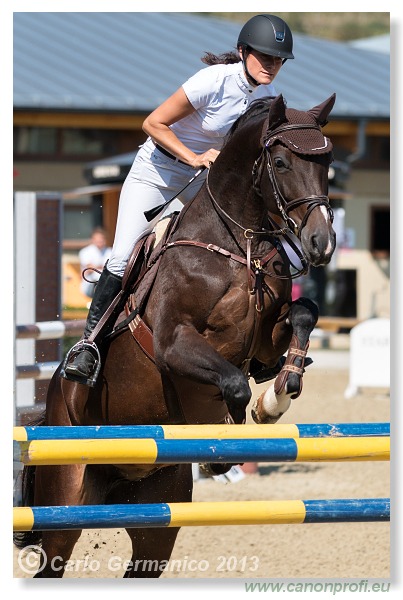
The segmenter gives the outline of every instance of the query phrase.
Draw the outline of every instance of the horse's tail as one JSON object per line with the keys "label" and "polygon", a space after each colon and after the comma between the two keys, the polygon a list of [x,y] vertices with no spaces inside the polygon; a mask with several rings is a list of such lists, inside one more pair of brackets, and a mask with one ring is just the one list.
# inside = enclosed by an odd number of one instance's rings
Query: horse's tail
{"label": "horse's tail", "polygon": [[[25,466],[19,476],[21,477],[21,506],[33,506],[34,502],[35,478],[36,466]],[[24,548],[31,545],[40,546],[42,539],[42,531],[27,531],[25,532],[14,532],[13,537],[14,545],[18,548]],[[45,411],[42,414],[29,422],[29,426],[39,426],[44,424],[45,420]]]}

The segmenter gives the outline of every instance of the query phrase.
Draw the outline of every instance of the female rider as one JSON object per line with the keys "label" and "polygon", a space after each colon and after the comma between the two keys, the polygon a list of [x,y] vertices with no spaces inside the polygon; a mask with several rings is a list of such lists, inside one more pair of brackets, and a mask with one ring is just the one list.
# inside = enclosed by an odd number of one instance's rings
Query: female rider
{"label": "female rider", "polygon": [[[95,341],[86,342],[101,318],[121,289],[122,279],[129,258],[137,241],[153,229],[159,216],[148,222],[143,213],[170,199],[181,189],[178,199],[184,204],[195,196],[205,180],[207,170],[200,174],[187,186],[197,170],[212,165],[219,153],[225,136],[237,118],[245,112],[251,102],[258,98],[277,95],[272,83],[285,61],[294,58],[292,51],[293,43],[292,34],[287,24],[279,17],[267,14],[253,16],[243,27],[238,37],[237,51],[217,56],[209,53],[201,60],[209,66],[196,73],[144,120],[143,129],[149,137],[139,150],[121,191],[115,237],[111,255],[99,279],[89,311],[83,337],[68,353],[62,375],[68,379],[93,386],[96,379],[94,372],[99,360],[99,355]],[[99,345],[108,327],[108,318],[94,338]]]}

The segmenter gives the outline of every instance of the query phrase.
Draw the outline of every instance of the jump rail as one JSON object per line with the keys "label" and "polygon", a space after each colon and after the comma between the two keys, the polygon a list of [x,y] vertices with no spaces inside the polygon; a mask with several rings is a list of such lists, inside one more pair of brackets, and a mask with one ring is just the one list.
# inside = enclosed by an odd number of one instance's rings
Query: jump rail
{"label": "jump rail", "polygon": [[233,439],[121,439],[39,440],[14,442],[15,448],[15,459],[26,465],[108,464],[158,464],[210,462],[214,463],[273,462],[390,461],[390,438],[382,436],[374,437],[331,438]]}
{"label": "jump rail", "polygon": [[34,324],[22,325],[16,325],[16,339],[34,339],[38,340],[57,339],[64,337],[66,335],[81,335],[82,332],[85,326],[85,320],[69,320],[65,321],[54,321],[38,322]]}
{"label": "jump rail", "polygon": [[[59,339],[65,336],[80,336],[84,330],[85,324],[85,320],[67,320],[65,321],[47,321],[24,325],[17,325],[15,334],[16,340],[28,340],[26,339],[40,340]],[[17,380],[25,379],[46,380],[51,379],[61,361],[48,361],[50,362],[22,365],[17,365],[15,369],[15,376]]]}
{"label": "jump rail", "polygon": [[324,438],[384,436],[390,436],[390,423],[385,422],[375,423],[332,423],[310,424],[283,424],[263,425],[255,424],[233,425],[150,425],[72,426],[27,426],[14,428],[14,441],[24,441],[48,439],[125,439],[130,438],[141,439],[145,438],[158,439],[200,439],[215,438],[219,439],[258,438],[308,438],[313,437]]}
{"label": "jump rail", "polygon": [[[70,427],[14,427],[15,459],[29,465],[46,464],[112,464],[218,462],[270,461],[277,462],[390,460],[390,423],[330,423],[293,425],[131,426]],[[370,498],[366,499],[351,499],[178,503],[83,506],[20,507],[14,508],[14,531],[108,528],[172,527],[226,525],[328,523],[349,522],[390,521],[390,498]],[[214,434],[222,439],[206,438]]]}
{"label": "jump rail", "polygon": [[138,504],[83,506],[54,506],[50,507],[14,508],[14,531],[80,529],[103,528],[171,527],[229,525],[321,523],[390,521],[390,498],[375,499],[292,500],[284,501],[257,501],[166,503],[145,505]]}

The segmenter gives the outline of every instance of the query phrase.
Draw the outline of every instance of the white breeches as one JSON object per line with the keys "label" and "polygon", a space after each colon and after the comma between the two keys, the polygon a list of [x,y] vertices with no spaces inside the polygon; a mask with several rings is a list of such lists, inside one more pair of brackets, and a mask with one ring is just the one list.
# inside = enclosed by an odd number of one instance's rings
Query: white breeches
{"label": "white breeches", "polygon": [[[195,174],[195,169],[170,158],[159,151],[149,139],[140,149],[127,176],[121,191],[115,237],[112,252],[108,262],[108,270],[118,276],[123,276],[128,260],[137,241],[152,230],[163,215],[162,213],[149,223],[143,213],[174,197],[189,181]],[[201,187],[208,172],[204,171],[167,208],[166,213],[176,210],[193,198]]]}

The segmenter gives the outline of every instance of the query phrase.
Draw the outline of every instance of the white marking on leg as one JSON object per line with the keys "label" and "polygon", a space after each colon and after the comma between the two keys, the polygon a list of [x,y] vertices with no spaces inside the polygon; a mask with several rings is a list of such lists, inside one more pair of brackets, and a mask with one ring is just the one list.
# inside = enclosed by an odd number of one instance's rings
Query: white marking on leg
{"label": "white marking on leg", "polygon": [[261,410],[259,415],[264,422],[273,424],[277,422],[280,417],[289,409],[291,402],[291,394],[287,395],[285,390],[280,394],[276,394],[274,390],[274,384],[272,384],[266,391],[263,396],[260,404]]}

